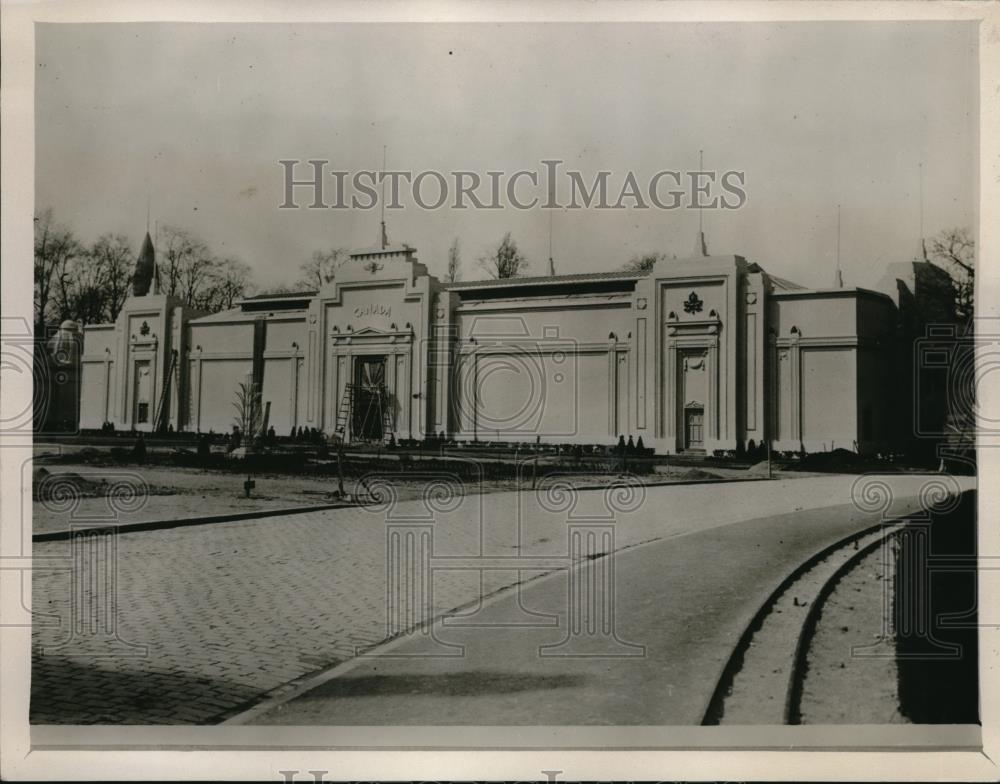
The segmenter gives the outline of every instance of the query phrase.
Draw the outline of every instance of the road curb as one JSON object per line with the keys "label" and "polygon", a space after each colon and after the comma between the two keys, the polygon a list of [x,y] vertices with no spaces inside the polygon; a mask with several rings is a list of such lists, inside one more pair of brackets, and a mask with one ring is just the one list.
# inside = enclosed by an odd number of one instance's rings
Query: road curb
{"label": "road curb", "polygon": [[[164,530],[172,528],[249,520],[331,510],[364,506],[364,504],[343,502],[327,504],[251,511],[166,520],[146,521],[130,523],[100,525],[33,534],[32,542],[67,541],[75,534],[105,532],[120,534],[159,530]],[[749,481],[763,481],[756,478],[716,479],[701,479],[672,482],[671,481],[643,483],[643,488],[666,486],[684,486],[704,484],[731,483]],[[576,486],[575,490],[604,490],[617,487],[616,483],[610,482],[608,484]]]}
{"label": "road curb", "polygon": [[121,534],[227,522],[233,522],[306,513],[361,506],[355,503],[336,503],[319,505],[272,509],[185,518],[92,526],[34,534],[31,538],[33,542],[65,541],[71,539],[74,535],[99,532]]}

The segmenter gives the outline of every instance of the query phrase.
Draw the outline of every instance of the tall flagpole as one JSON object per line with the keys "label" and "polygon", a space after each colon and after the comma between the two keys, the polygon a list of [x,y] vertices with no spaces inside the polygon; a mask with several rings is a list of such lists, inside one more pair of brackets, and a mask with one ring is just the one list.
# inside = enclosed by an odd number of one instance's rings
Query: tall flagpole
{"label": "tall flagpole", "polygon": [[[708,256],[707,245],[705,240],[703,228],[703,206],[700,199],[698,201],[698,214],[699,226],[695,251],[695,256]],[[699,149],[699,169],[698,171],[699,177],[704,170],[703,157],[703,150]]]}
{"label": "tall flagpole", "polygon": [[387,146],[383,144],[383,163],[381,175],[382,179],[381,186],[381,199],[380,222],[380,235],[379,242],[381,250],[385,250],[387,243],[387,237],[385,225],[385,175],[387,155]]}
{"label": "tall flagpole", "polygon": [[924,229],[924,216],[923,193],[923,165],[921,161],[918,165],[918,187],[919,209],[919,233],[922,241],[923,241]]}
{"label": "tall flagpole", "polygon": [[919,218],[919,230],[921,254],[921,259],[926,260],[927,256],[924,235],[924,213],[923,190],[923,164],[922,161],[918,163],[918,178]]}
{"label": "tall flagpole", "polygon": [[837,233],[836,256],[836,273],[835,282],[838,288],[843,287],[843,282],[841,266],[841,205],[837,204]]}
{"label": "tall flagpole", "polygon": [[[699,239],[703,238],[703,208],[699,199],[699,207],[698,211],[699,221]],[[703,160],[703,150],[699,149],[699,173],[704,171]]]}
{"label": "tall flagpole", "polygon": [[551,209],[549,212],[549,242],[548,273],[550,277],[555,275],[553,255],[553,217]]}

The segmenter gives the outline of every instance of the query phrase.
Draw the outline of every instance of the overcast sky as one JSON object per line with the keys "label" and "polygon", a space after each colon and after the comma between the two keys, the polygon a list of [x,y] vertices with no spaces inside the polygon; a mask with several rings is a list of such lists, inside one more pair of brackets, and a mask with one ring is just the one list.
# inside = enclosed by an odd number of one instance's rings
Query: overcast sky
{"label": "overcast sky", "polygon": [[[371,246],[379,235],[377,210],[279,210],[283,188],[279,159],[327,158],[336,170],[378,169],[387,144],[389,169],[503,171],[539,169],[542,158],[558,158],[590,175],[603,168],[619,183],[629,169],[643,182],[661,169],[694,170],[703,147],[706,169],[745,171],[748,202],[741,210],[703,213],[710,252],[743,255],[774,273],[808,285],[831,286],[837,242],[837,203],[842,204],[841,259],[846,284],[873,286],[888,263],[914,257],[919,235],[918,163],[924,162],[924,235],[952,226],[975,227],[977,179],[977,30],[971,23],[812,23],[705,25],[282,25],[172,24],[39,25],[37,34],[36,205],[49,206],[87,242],[108,230],[127,234],[137,249],[146,225],[147,195],[154,221],[189,227],[219,252],[236,255],[251,265],[262,288],[293,281],[296,267],[318,248]],[[555,261],[558,273],[615,269],[636,252],[655,250],[686,256],[693,250],[699,217],[692,210],[560,210],[551,217]],[[389,239],[416,246],[420,259],[441,275],[451,239],[460,238],[465,280],[484,277],[475,260],[509,229],[530,260],[530,272],[544,275],[549,242],[549,211],[420,209],[411,204],[387,215]]]}

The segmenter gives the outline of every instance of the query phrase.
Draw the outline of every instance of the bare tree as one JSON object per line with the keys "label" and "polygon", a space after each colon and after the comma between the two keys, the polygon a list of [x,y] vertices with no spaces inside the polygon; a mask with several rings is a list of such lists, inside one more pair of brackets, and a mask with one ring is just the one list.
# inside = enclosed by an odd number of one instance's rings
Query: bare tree
{"label": "bare tree", "polygon": [[333,281],[336,271],[349,257],[348,252],[341,248],[334,248],[327,251],[315,251],[309,261],[302,263],[299,268],[300,274],[297,284],[301,289],[320,289],[326,284]]}
{"label": "bare tree", "polygon": [[935,262],[950,274],[956,289],[956,313],[960,319],[967,322],[972,319],[974,310],[974,292],[976,255],[975,242],[969,229],[965,228],[951,228],[943,231],[931,240],[930,255]]}
{"label": "bare tree", "polygon": [[65,315],[70,310],[68,292],[71,280],[71,267],[73,260],[84,254],[84,250],[70,229],[56,222],[51,208],[45,208],[35,218],[34,257],[34,289],[36,325],[43,325],[47,319],[55,317],[61,320],[71,316]]}
{"label": "bare tree", "polygon": [[241,382],[238,387],[235,400],[233,404],[236,411],[233,423],[238,427],[244,446],[250,447],[253,441],[260,433],[263,422],[263,414],[261,394],[253,382]]}
{"label": "bare tree", "polygon": [[[36,325],[47,321],[73,319],[84,324],[113,321],[117,318],[130,291],[135,260],[128,238],[121,234],[105,233],[86,249],[76,240],[71,231],[53,221],[52,209],[45,209],[35,219],[35,303]],[[191,306],[212,312],[233,307],[236,301],[253,290],[250,267],[235,258],[215,258],[204,242],[187,231],[173,226],[163,228],[159,265],[164,293],[178,297]]]}
{"label": "bare tree", "polygon": [[507,231],[495,250],[479,259],[480,264],[493,278],[504,279],[519,277],[528,266],[527,260],[519,250],[515,241],[511,237],[511,233]]}
{"label": "bare tree", "polygon": [[73,263],[65,278],[60,280],[58,298],[61,318],[74,320],[82,324],[100,323],[107,320],[107,310],[108,298],[106,288],[106,273],[102,264],[91,259],[88,253],[82,253]]}
{"label": "bare tree", "polygon": [[647,273],[654,267],[656,263],[667,258],[667,254],[660,252],[647,252],[633,255],[627,263],[623,267],[624,270],[632,272]]}
{"label": "bare tree", "polygon": [[164,293],[184,300],[186,304],[193,305],[212,263],[212,257],[207,245],[199,238],[187,230],[173,225],[166,225],[161,230],[158,244],[162,250],[158,261]]}
{"label": "bare tree", "polygon": [[446,282],[451,283],[455,283],[460,279],[461,273],[461,266],[460,247],[458,238],[456,237],[449,248],[448,253],[447,268],[445,278]]}
{"label": "bare tree", "polygon": [[196,307],[203,301],[212,282],[217,261],[208,251],[206,246],[204,251],[190,258],[181,271],[181,286],[180,295],[182,300],[189,306]]}
{"label": "bare tree", "polygon": [[206,243],[188,230],[168,225],[161,230],[160,251],[161,282],[165,293],[179,298],[187,305],[212,312],[233,307],[236,301],[247,294],[252,288],[250,267],[233,257],[216,257]]}
{"label": "bare tree", "polygon": [[230,256],[222,259],[214,260],[194,303],[196,307],[211,312],[217,312],[233,308],[236,302],[249,294],[254,289],[251,280],[251,268],[245,263]]}
{"label": "bare tree", "polygon": [[103,294],[102,317],[112,322],[116,320],[128,295],[134,267],[133,251],[127,238],[120,234],[105,233],[95,241],[88,253],[88,264],[92,265],[94,274],[98,276]]}
{"label": "bare tree", "polygon": [[[72,251],[61,256],[53,272],[51,297],[52,301],[51,314],[59,322],[69,319],[74,320],[78,319],[79,306],[84,296],[88,297],[87,311],[94,310],[94,289],[100,285],[93,271],[80,263],[87,255],[86,249],[74,238]],[[80,293],[85,289],[89,289],[90,293],[86,295]]]}

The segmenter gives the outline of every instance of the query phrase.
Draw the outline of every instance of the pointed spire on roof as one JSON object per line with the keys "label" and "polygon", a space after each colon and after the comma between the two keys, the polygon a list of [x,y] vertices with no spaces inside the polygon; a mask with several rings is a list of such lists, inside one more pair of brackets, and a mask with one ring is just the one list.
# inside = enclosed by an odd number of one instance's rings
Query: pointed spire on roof
{"label": "pointed spire on roof", "polygon": [[133,296],[144,296],[151,293],[155,294],[159,293],[159,284],[155,258],[155,252],[151,236],[147,231],[137,260],[133,280]]}

